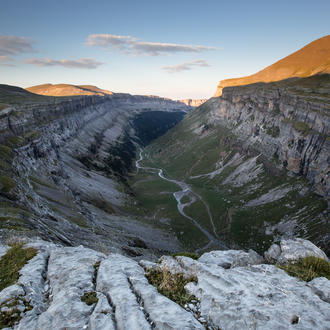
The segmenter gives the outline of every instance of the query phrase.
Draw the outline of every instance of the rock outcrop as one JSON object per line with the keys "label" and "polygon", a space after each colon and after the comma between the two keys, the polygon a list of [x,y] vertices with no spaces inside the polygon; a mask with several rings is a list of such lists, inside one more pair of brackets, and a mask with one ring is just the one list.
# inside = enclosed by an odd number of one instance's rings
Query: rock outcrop
{"label": "rock outcrop", "polygon": [[310,241],[299,238],[293,239],[282,239],[279,244],[273,244],[269,249],[269,250],[265,252],[265,257],[268,262],[275,263],[284,264],[295,261],[308,256],[311,256],[323,259],[328,261],[326,254],[320,249],[310,242]]}
{"label": "rock outcrop", "polygon": [[229,128],[243,141],[246,148],[255,149],[269,159],[274,159],[279,165],[296,174],[305,176],[313,185],[318,194],[327,197],[330,189],[329,164],[330,143],[329,136],[330,131],[329,100],[330,75],[321,75],[312,77],[269,84],[260,84],[238,87],[229,87],[224,89],[221,97],[212,99],[205,104],[210,110],[208,121],[210,124],[221,123]]}
{"label": "rock outcrop", "polygon": [[[0,320],[4,313],[15,311],[18,315],[13,329],[110,329],[243,329],[247,328],[264,329],[308,329],[312,328],[327,329],[329,322],[329,299],[330,281],[325,278],[317,278],[308,283],[289,276],[284,271],[273,265],[261,263],[262,257],[251,251],[247,253],[243,251],[214,251],[203,255],[197,260],[184,257],[163,257],[158,264],[145,261],[138,262],[119,254],[105,254],[83,247],[64,247],[41,241],[31,241],[25,247],[35,247],[39,253],[21,269],[18,282],[0,292]],[[185,285],[185,290],[196,297],[183,307],[159,293],[155,287],[149,284],[145,274],[150,268],[168,271],[173,274],[182,273],[197,278],[197,283],[191,282]],[[301,249],[310,244],[303,240],[295,242]],[[89,294],[94,296],[93,301],[87,301],[83,298]],[[0,251],[5,251],[8,247],[0,245]],[[237,259],[245,262],[237,264]]]}
{"label": "rock outcrop", "polygon": [[[85,243],[96,249],[115,250],[119,251],[123,248],[128,254],[138,256],[148,253],[149,249],[170,250],[178,246],[177,241],[161,230],[155,229],[129,216],[121,210],[124,204],[124,200],[130,196],[130,189],[127,183],[127,177],[134,168],[134,162],[138,146],[143,145],[180,121],[189,108],[182,103],[156,97],[134,96],[127,94],[116,94],[108,96],[81,96],[66,98],[53,98],[38,96],[38,104],[34,98],[29,104],[30,94],[22,89],[22,94],[25,98],[23,104],[14,104],[2,110],[0,120],[0,151],[1,155],[0,170],[0,216],[2,220],[0,226],[0,236],[10,236],[12,231],[21,232],[22,236],[40,236],[46,239],[70,245]],[[136,244],[137,236],[143,244]],[[144,121],[144,130],[138,124]],[[162,237],[158,241],[153,238]]]}
{"label": "rock outcrop", "polygon": [[207,99],[182,99],[184,100],[179,100],[179,102],[181,102],[187,105],[188,106],[193,107],[197,107],[201,105],[207,101]]}

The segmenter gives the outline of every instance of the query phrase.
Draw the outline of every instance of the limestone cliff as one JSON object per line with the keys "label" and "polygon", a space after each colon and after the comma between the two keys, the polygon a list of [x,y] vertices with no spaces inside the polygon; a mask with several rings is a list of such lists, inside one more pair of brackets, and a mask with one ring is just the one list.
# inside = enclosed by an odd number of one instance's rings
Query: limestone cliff
{"label": "limestone cliff", "polygon": [[200,106],[201,105],[207,101],[207,99],[182,99],[184,100],[179,100],[179,102],[181,102],[187,105],[187,106],[196,107]]}
{"label": "limestone cliff", "polygon": [[[138,146],[143,145],[164,132],[181,120],[188,108],[184,104],[160,98],[122,94],[103,96],[94,95],[59,98],[36,96],[18,88],[2,86],[8,92],[0,94],[0,101],[5,105],[0,114],[0,218],[0,237],[10,236],[13,231],[20,232],[22,236],[37,236],[67,245],[75,245],[84,243],[99,250],[124,251],[128,254],[136,256],[158,250],[172,250],[178,247],[177,242],[166,233],[130,217],[122,209],[126,198],[131,192],[126,180],[128,175],[134,168],[134,162]],[[21,93],[22,103],[18,97],[10,98],[8,89],[15,94]],[[144,131],[138,124],[144,120]]]}
{"label": "limestone cliff", "polygon": [[221,96],[223,88],[230,86],[237,86],[250,84],[260,82],[272,82],[294,77],[306,77],[322,73],[330,73],[330,35],[329,35],[312,42],[301,49],[256,73],[252,75],[240,78],[236,78],[220,81],[214,96]]}
{"label": "limestone cliff", "polygon": [[206,105],[211,109],[209,121],[218,120],[230,128],[244,141],[244,145],[254,148],[267,157],[278,160],[278,165],[286,168],[296,174],[305,176],[313,185],[316,192],[325,197],[329,197],[330,186],[329,167],[330,142],[329,138],[330,128],[329,106],[330,96],[330,75],[325,74],[307,78],[289,80],[270,84],[255,84],[244,86],[228,87],[223,90],[221,97],[211,99]]}

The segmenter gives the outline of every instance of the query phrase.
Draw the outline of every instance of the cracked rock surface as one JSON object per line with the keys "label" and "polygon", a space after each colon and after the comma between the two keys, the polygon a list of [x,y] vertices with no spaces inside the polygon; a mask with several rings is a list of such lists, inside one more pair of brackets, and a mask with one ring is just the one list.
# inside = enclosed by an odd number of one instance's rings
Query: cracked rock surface
{"label": "cracked rock surface", "polygon": [[[252,251],[214,251],[204,254],[197,260],[185,257],[162,257],[158,264],[145,261],[138,262],[123,255],[114,253],[107,255],[82,246],[76,247],[64,247],[42,241],[37,241],[26,245],[35,247],[39,252],[21,270],[18,282],[0,292],[1,311],[6,309],[6,302],[15,299],[22,302],[18,306],[21,310],[20,320],[14,325],[13,329],[107,329],[229,329],[329,329],[330,319],[329,299],[330,281],[325,278],[317,278],[308,283],[289,276],[284,271],[273,265],[262,263],[263,258]],[[186,291],[195,296],[184,308],[161,294],[148,281],[145,274],[148,269],[167,270],[174,274],[182,273],[188,276],[197,276],[197,283],[191,282],[185,286]],[[91,292],[98,299],[88,302],[81,298]],[[28,309],[23,306],[23,302],[32,307]],[[2,245],[3,251],[8,248]]]}

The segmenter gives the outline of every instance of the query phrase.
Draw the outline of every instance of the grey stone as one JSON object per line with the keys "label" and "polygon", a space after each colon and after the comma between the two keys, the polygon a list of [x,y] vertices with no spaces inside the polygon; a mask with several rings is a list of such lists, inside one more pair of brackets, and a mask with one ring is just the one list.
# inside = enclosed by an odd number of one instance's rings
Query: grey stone
{"label": "grey stone", "polygon": [[154,270],[158,269],[159,265],[156,263],[146,260],[140,260],[139,263],[139,265],[143,267],[146,270]]}
{"label": "grey stone", "polygon": [[101,263],[98,275],[97,284],[98,290],[108,295],[115,308],[116,325],[120,329],[131,329],[133,325],[135,329],[147,329],[154,325],[158,329],[202,329],[201,325],[194,318],[191,314],[187,312],[174,302],[159,294],[155,288],[149,284],[144,274],[144,270],[134,261],[120,255],[113,254]]}
{"label": "grey stone", "polygon": [[327,278],[323,277],[318,277],[309,282],[308,284],[317,295],[324,301],[328,303],[330,303],[330,282]]}
{"label": "grey stone", "polygon": [[329,260],[325,253],[311,242],[307,240],[299,238],[292,239],[282,239],[279,248],[277,244],[273,244],[267,252],[265,252],[265,257],[268,261],[273,263],[277,262],[281,264],[285,264],[289,262],[293,262],[305,257],[312,256],[320,258],[328,261]]}
{"label": "grey stone", "polygon": [[276,263],[276,262],[279,258],[281,254],[281,249],[279,245],[277,244],[272,244],[270,248],[264,253],[264,256],[267,261],[271,263]]}
{"label": "grey stone", "polygon": [[207,264],[214,264],[222,267],[226,269],[234,267],[251,265],[258,264],[262,263],[264,261],[262,257],[253,250],[249,250],[249,252],[245,252],[240,250],[224,250],[226,251],[216,250],[218,251],[213,251],[203,254],[197,261]]}
{"label": "grey stone", "polygon": [[329,323],[329,305],[320,299],[306,283],[288,275],[280,269],[271,265],[259,265],[226,269],[215,264],[198,263],[197,275],[198,283],[188,283],[185,287],[188,292],[194,295],[200,300],[201,308],[201,316],[207,320],[208,325],[218,327],[222,329],[292,329],[296,326],[290,323],[297,314],[299,317],[298,329],[312,329],[316,323],[320,329],[326,329]]}
{"label": "grey stone", "polygon": [[95,251],[85,248],[79,247],[77,248],[58,248],[51,251],[49,260],[48,273],[49,282],[51,287],[53,297],[47,310],[39,316],[37,328],[43,329],[78,328],[82,329],[88,322],[92,307],[81,301],[81,297],[86,292],[95,290],[93,280],[95,270],[93,266],[105,256]]}
{"label": "grey stone", "polygon": [[[19,330],[70,329],[110,330],[117,329],[175,329],[179,330],[202,329],[244,329],[248,328],[263,329],[306,329],[315,328],[326,329],[330,320],[329,308],[330,292],[330,281],[325,278],[317,278],[308,283],[287,275],[284,271],[273,265],[255,264],[261,262],[261,258],[255,251],[215,251],[206,253],[197,260],[186,257],[162,257],[159,264],[145,262],[141,263],[167,270],[175,274],[181,273],[197,277],[198,283],[190,282],[185,287],[188,292],[196,297],[183,308],[159,293],[155,287],[149,284],[143,268],[138,262],[119,254],[106,255],[83,247],[61,247],[38,241],[38,254],[21,269],[18,283],[0,291],[0,303],[15,298],[21,301],[18,305],[22,319],[14,328]],[[81,300],[82,295],[90,291],[96,291],[98,302],[89,306]],[[24,299],[32,306],[32,310],[27,311],[23,303]],[[95,267],[96,262],[100,262],[99,268]],[[310,247],[305,241],[304,246]],[[3,306],[2,311],[9,307]]]}
{"label": "grey stone", "polygon": [[98,301],[94,310],[89,320],[89,329],[92,330],[114,330],[116,329],[115,324],[113,320],[114,314],[113,316],[113,311],[109,304],[107,299],[105,295],[101,293],[97,294]]}
{"label": "grey stone", "polygon": [[3,289],[0,293],[0,305],[9,300],[16,297],[23,296],[24,296],[25,292],[23,288],[20,286],[16,284]]}

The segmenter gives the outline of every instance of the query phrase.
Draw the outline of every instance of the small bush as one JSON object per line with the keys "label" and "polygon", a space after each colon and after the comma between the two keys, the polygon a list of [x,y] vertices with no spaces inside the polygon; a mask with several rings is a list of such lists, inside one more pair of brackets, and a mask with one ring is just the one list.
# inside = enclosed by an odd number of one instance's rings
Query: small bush
{"label": "small bush", "polygon": [[15,188],[15,182],[9,177],[5,175],[2,175],[0,178],[0,182],[2,186],[2,192],[8,193],[9,192],[14,188]]}
{"label": "small bush", "polygon": [[196,260],[200,257],[198,255],[192,252],[181,252],[177,253],[170,255],[174,257],[179,256],[183,256],[188,257],[192,259]]}
{"label": "small bush", "polygon": [[83,294],[85,295],[81,296],[81,301],[86,303],[88,306],[89,304],[89,306],[98,302],[98,299],[95,291],[90,291],[85,293]]}
{"label": "small bush", "polygon": [[187,293],[184,288],[185,285],[190,282],[197,282],[197,278],[193,277],[185,278],[183,274],[173,274],[169,271],[165,269],[161,270],[151,270],[146,273],[146,276],[150,284],[154,285],[157,288],[158,292],[162,294],[183,307],[187,303],[196,298],[195,297]]}
{"label": "small bush", "polygon": [[306,123],[302,122],[294,122],[293,125],[294,128],[298,131],[302,133],[307,134],[310,130],[310,128]]}
{"label": "small bush", "polygon": [[23,248],[21,244],[14,244],[0,260],[0,291],[7,287],[16,283],[19,277],[19,272],[24,265],[37,254],[37,250],[34,248]]}
{"label": "small bush", "polygon": [[308,282],[312,280],[317,277],[325,277],[330,280],[330,262],[320,258],[310,256],[299,260],[298,262],[289,264],[282,266],[277,266],[286,271],[290,275],[301,279]]}
{"label": "small bush", "polygon": [[267,127],[266,130],[266,134],[267,134],[275,138],[278,137],[279,137],[280,133],[280,128],[277,126],[273,126],[271,127]]}

